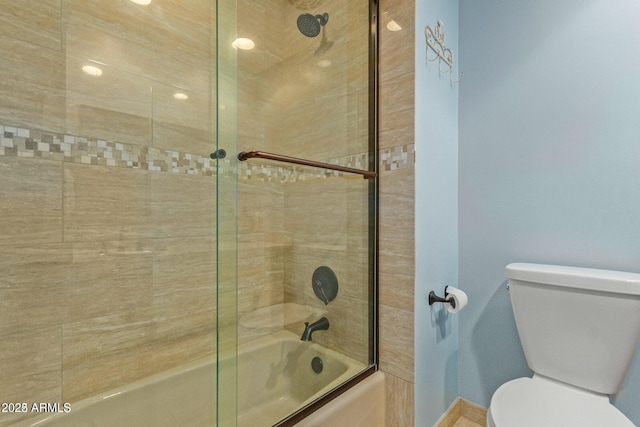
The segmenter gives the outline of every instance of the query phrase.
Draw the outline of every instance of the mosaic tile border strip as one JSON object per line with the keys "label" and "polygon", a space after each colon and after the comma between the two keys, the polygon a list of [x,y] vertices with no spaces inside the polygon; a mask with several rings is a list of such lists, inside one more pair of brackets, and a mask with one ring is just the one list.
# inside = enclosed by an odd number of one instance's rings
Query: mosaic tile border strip
{"label": "mosaic tile border strip", "polygon": [[[236,172],[233,165],[237,163],[238,179],[244,181],[272,182],[283,183],[342,176],[341,172],[291,165],[278,165],[268,161],[236,162],[226,159],[219,164],[221,169],[217,170],[215,161],[206,156],[151,147],[55,133],[4,125],[0,125],[0,156],[45,159],[66,162],[127,168],[162,172],[212,176],[218,173],[228,176]],[[391,171],[406,168],[413,164],[415,159],[414,144],[408,144],[379,151],[379,171]],[[330,159],[329,163],[360,169],[368,169],[368,153],[360,153]]]}
{"label": "mosaic tile border strip", "polygon": [[9,126],[0,125],[0,156],[9,156],[44,159],[75,163],[120,167],[153,171],[192,174],[210,176],[215,175],[216,171],[215,161],[204,156],[130,144],[113,142],[99,139],[88,138]]}
{"label": "mosaic tile border strip", "polygon": [[380,172],[391,171],[413,167],[415,163],[415,145],[414,143],[379,150],[379,168]]}

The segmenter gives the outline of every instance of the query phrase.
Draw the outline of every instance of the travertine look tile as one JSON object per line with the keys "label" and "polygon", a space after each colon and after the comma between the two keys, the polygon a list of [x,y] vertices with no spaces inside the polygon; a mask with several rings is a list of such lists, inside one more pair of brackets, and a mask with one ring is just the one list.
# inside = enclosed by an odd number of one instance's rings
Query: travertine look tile
{"label": "travertine look tile", "polygon": [[59,242],[62,238],[62,206],[60,198],[62,186],[62,167],[59,162],[11,157],[0,157],[0,215],[0,246],[15,243],[30,243]]}
{"label": "travertine look tile", "polygon": [[[306,244],[346,246],[347,236],[347,222],[349,215],[354,213],[347,211],[347,199],[350,180],[342,178],[335,178],[331,179],[319,179],[296,183],[288,185],[285,203],[285,210],[287,214],[286,225],[287,229],[295,231],[294,241],[297,239]],[[366,213],[368,208],[365,200],[360,209]],[[362,188],[366,191],[364,183]]]}
{"label": "travertine look tile", "polygon": [[153,245],[150,240],[133,239],[129,240],[90,242],[80,242],[69,244],[73,258],[72,265],[64,267],[68,276],[65,280],[65,323],[73,320],[98,316],[125,309],[130,310],[148,306],[151,302],[151,285]]}
{"label": "travertine look tile", "polygon": [[121,238],[194,236],[215,234],[215,177],[173,174],[109,167],[65,164],[65,241],[81,241],[89,239],[107,240]]}
{"label": "travertine look tile", "polygon": [[[388,81],[397,78],[400,76],[413,73],[415,69],[415,18],[414,7],[401,0],[384,0],[380,5],[379,50],[380,48],[379,62],[380,80],[382,86]],[[396,22],[402,29],[398,31],[392,31],[387,28],[387,24],[392,20]]]}
{"label": "travertine look tile", "polygon": [[156,120],[181,126],[182,127],[210,131],[211,127],[212,111],[215,106],[211,102],[208,85],[205,91],[195,91],[170,85],[164,84],[160,82],[153,82],[153,118]]}
{"label": "travertine look tile", "polygon": [[386,425],[390,427],[411,427],[415,426],[414,402],[414,383],[406,381],[391,374],[385,373],[386,395],[387,404],[386,407]]}
{"label": "travertine look tile", "polygon": [[379,285],[379,303],[412,312],[414,311],[414,259],[412,255],[414,250],[413,243],[409,241],[386,239],[380,242],[381,247],[379,257],[385,259],[379,263],[378,279]]}
{"label": "travertine look tile", "polygon": [[152,172],[91,165],[64,164],[65,179],[64,190],[65,241],[107,240],[118,239],[132,239],[144,237],[152,237],[156,235],[156,225],[151,220],[152,209],[150,191]]}
{"label": "travertine look tile", "polygon": [[262,241],[267,233],[280,233],[285,231],[285,189],[282,183],[277,182],[273,183],[258,181],[240,181],[238,184],[238,233],[254,241],[257,235]]}
{"label": "travertine look tile", "polygon": [[[414,367],[413,301],[414,285],[413,249],[414,231],[414,164],[410,160],[405,169],[391,170],[380,175],[379,224],[379,275],[380,311],[379,317],[380,337],[380,367],[384,371],[395,375],[411,394],[410,398],[396,399],[397,392],[387,392],[391,398],[388,402],[387,414],[394,414],[386,420],[389,426],[414,426],[413,393]],[[414,141],[414,87],[415,3],[398,0],[382,0],[379,5],[381,20],[379,45],[380,71],[379,100],[379,149],[384,150],[407,146]],[[394,20],[404,29],[397,32],[386,31],[386,22]]]}
{"label": "travertine look tile", "polygon": [[[213,152],[215,124],[211,109],[215,77],[215,1],[156,0],[146,8],[127,1],[43,0],[0,4],[0,40],[5,50],[0,75],[0,123],[4,132],[0,137],[0,217],[0,334],[4,343],[0,366],[3,401],[73,401],[215,352],[215,180],[209,163],[193,154]],[[101,77],[88,76],[80,69],[92,60],[100,62]],[[189,95],[190,104],[178,104],[171,89],[180,87]]]}
{"label": "travertine look tile", "polygon": [[383,82],[381,82],[380,93],[380,103],[386,108],[392,108],[394,109],[389,111],[403,111],[407,109],[413,104],[414,96],[414,88],[415,84],[414,79],[414,72],[410,70],[407,72],[390,78]]}
{"label": "travertine look tile", "polygon": [[[98,138],[105,140],[146,145],[151,144],[152,85],[149,80],[109,66],[67,56],[66,73],[66,99],[67,133],[80,136]],[[102,75],[95,76],[82,72],[85,65],[98,66],[102,71]]]}
{"label": "travertine look tile", "polygon": [[153,146],[162,148],[167,150],[180,151],[192,154],[197,154],[209,158],[210,154],[216,151],[216,141],[214,133],[210,131],[191,128],[178,125],[157,120],[153,120],[152,124]]}
{"label": "travertine look tile", "polygon": [[16,246],[0,247],[0,266],[3,274],[0,280],[0,299],[5,307],[0,313],[0,336],[14,332],[104,315],[111,312],[145,306],[151,304],[151,277],[152,247],[149,241],[132,240],[116,242],[92,242],[65,244],[48,244],[36,246]]}
{"label": "travertine look tile", "polygon": [[210,24],[213,3],[207,0],[192,1],[187,3],[171,0],[155,2],[147,6],[140,6],[128,1],[109,2],[105,3],[98,0],[63,0],[63,19],[66,53],[72,57],[93,60],[135,75],[183,88],[207,92],[210,83],[211,71],[215,65]]}
{"label": "travertine look tile", "polygon": [[[29,406],[33,403],[46,402],[61,402],[62,394],[62,385],[60,376],[61,364],[61,327],[49,327],[10,335],[2,338],[2,350],[0,354],[0,383],[2,387],[0,393],[0,402],[27,402]],[[15,414],[1,413],[0,418],[0,425],[4,426],[21,418],[25,414]]]}
{"label": "travertine look tile", "polygon": [[60,10],[61,0],[40,0],[27,3],[10,1],[3,1],[0,5],[0,34],[12,37],[53,50],[61,50]]}
{"label": "travertine look tile", "polygon": [[414,171],[412,163],[409,168],[388,172],[382,172],[380,176],[380,196],[379,209],[380,221],[379,244],[380,244],[378,265],[379,275],[379,292],[380,304],[413,312],[414,306],[415,243],[414,238]]}
{"label": "travertine look tile", "polygon": [[487,425],[483,422],[484,423],[477,423],[465,417],[462,417],[456,421],[457,422],[453,424],[453,427],[484,427]]}
{"label": "travertine look tile", "polygon": [[268,242],[261,242],[253,245],[243,242],[239,242],[238,251],[240,255],[238,261],[238,268],[239,316],[243,315],[261,308],[284,302],[283,285],[284,251],[282,246]]}
{"label": "travertine look tile", "polygon": [[[401,0],[382,0],[379,5],[381,21],[379,36],[379,72],[380,76],[379,95],[379,148],[391,147],[413,143],[414,139],[414,98],[415,74],[414,70],[415,56],[415,5]],[[395,32],[389,31],[385,26],[392,19],[401,26],[402,30]]]}
{"label": "travertine look tile", "polygon": [[0,43],[3,47],[3,65],[0,69],[0,117],[4,122],[12,125],[61,132],[65,130],[65,59],[62,53],[35,45],[4,35],[0,34]]}
{"label": "travertine look tile", "polygon": [[448,409],[439,419],[434,427],[453,427],[456,422],[461,418],[462,400],[459,398],[454,401],[454,402]]}
{"label": "travertine look tile", "polygon": [[386,237],[411,241],[414,239],[414,221],[415,217],[414,208],[415,203],[413,195],[415,187],[415,172],[412,163],[409,168],[388,172],[382,172],[380,175],[380,205],[379,210],[381,225],[381,237]]}
{"label": "travertine look tile", "polygon": [[[212,307],[205,311],[188,311],[178,305],[171,310],[163,306],[99,317],[75,323],[65,324],[63,328],[63,399],[71,402],[104,391],[205,356],[213,355],[215,351],[215,311]],[[211,307],[215,301],[211,296]]]}
{"label": "travertine look tile", "polygon": [[[296,264],[294,268],[286,269],[293,274],[304,271],[306,281],[310,280],[311,274],[319,265],[328,265],[341,271],[345,285],[344,292],[355,297],[368,298],[361,288],[367,289],[368,253],[368,192],[367,181],[360,178],[341,177],[328,179],[315,179],[287,184],[285,197],[286,229],[293,234],[293,244],[292,259]],[[290,277],[290,281],[297,282],[300,278]]]}
{"label": "travertine look tile", "polygon": [[[215,150],[215,126],[214,121],[215,115],[214,106],[211,100],[216,98],[207,91],[193,91],[153,82],[153,103],[152,107],[153,127],[153,146],[171,150],[203,155],[207,156]],[[175,98],[181,94],[189,98],[183,99]]]}
{"label": "travertine look tile", "polygon": [[278,0],[268,0],[257,2],[250,0],[238,0],[237,5],[237,14],[239,19],[237,23],[238,35],[253,40],[257,45],[249,52],[239,52],[238,61],[240,71],[259,75],[282,62],[283,51],[286,47],[286,43],[283,43],[283,21],[285,2]]}
{"label": "travertine look tile", "polygon": [[435,427],[485,427],[486,423],[487,409],[461,398],[457,398],[447,411],[438,421]]}
{"label": "travertine look tile", "polygon": [[[285,232],[284,185],[278,182],[242,181],[238,183],[238,256],[237,260],[238,270],[237,282],[238,290],[238,317],[242,318],[249,313],[284,302],[283,284],[285,264],[285,254],[290,250],[291,240]],[[239,331],[239,338],[242,342],[282,328],[281,324],[277,327],[273,325],[268,328],[251,329],[243,326]]]}
{"label": "travertine look tile", "polygon": [[[292,249],[287,255],[285,273],[285,302],[292,302],[326,311],[325,315],[330,321],[331,326],[329,332],[317,334],[317,342],[348,355],[364,363],[368,363],[369,312],[368,239],[368,220],[367,181],[342,177],[330,179],[316,179],[286,184],[285,202],[286,228],[292,235]],[[310,282],[316,268],[323,265],[331,268],[338,278],[339,290],[335,300],[326,305],[315,296]],[[292,332],[301,333],[303,325],[288,325]],[[311,322],[317,319],[306,319]]]}
{"label": "travertine look tile", "polygon": [[487,410],[488,409],[467,400],[461,399],[462,405],[461,412],[463,417],[467,419],[471,424],[476,423],[477,425],[484,426],[486,425]]}
{"label": "travertine look tile", "polygon": [[150,120],[146,117],[120,112],[120,111],[87,105],[74,105],[68,107],[67,112],[68,124],[69,133],[97,138],[101,135],[104,138],[114,141],[143,145],[149,145],[151,137]]}
{"label": "travertine look tile", "polygon": [[[281,126],[274,141],[286,152],[293,156],[322,160],[359,152],[366,152],[368,148],[367,129],[368,110],[366,106],[368,82],[367,62],[362,60],[368,53],[367,24],[360,31],[351,31],[351,26],[367,20],[368,12],[348,1],[347,3],[323,4],[314,11],[304,10],[309,13],[330,13],[330,23],[324,29],[327,42],[333,43],[329,49],[322,49],[322,36],[311,38],[303,36],[296,27],[296,20],[301,11],[286,4],[284,22],[284,37],[288,41],[284,59],[281,65],[281,76],[278,80],[278,91],[271,100],[280,112]],[[331,65],[324,68],[316,64],[321,60],[330,61]]]}
{"label": "travertine look tile", "polygon": [[160,173],[153,173],[150,180],[151,214],[154,237],[201,236],[214,235],[216,231],[216,184],[215,177],[209,176],[187,175]]}
{"label": "travertine look tile", "polygon": [[274,86],[274,82],[280,74],[279,67],[259,74],[245,63],[245,59],[254,55],[239,55],[238,60],[238,120],[243,125],[237,128],[238,144],[239,149],[248,151],[259,150],[278,152],[283,150],[279,135],[281,123],[280,124],[279,110],[274,102],[280,89]]}
{"label": "travertine look tile", "polygon": [[72,255],[69,247],[61,244],[44,244],[29,246],[0,246],[0,268],[3,273],[0,277],[0,303],[3,307],[0,311],[0,335],[4,336],[17,332],[53,325],[60,325],[64,319],[65,267],[72,265]]}
{"label": "travertine look tile", "polygon": [[[368,301],[360,299],[351,298],[347,296],[340,296],[326,306],[317,299],[311,306],[317,309],[327,311],[324,315],[330,322],[330,330],[314,333],[313,340],[321,345],[346,355],[366,365],[370,362],[369,351],[369,337],[370,333],[369,312],[370,307]],[[305,328],[302,323],[295,332],[301,334]],[[308,320],[312,322],[319,319],[315,318]]]}
{"label": "travertine look tile", "polygon": [[159,305],[179,301],[193,309],[205,309],[215,291],[216,281],[216,256],[215,237],[211,236],[202,237],[154,239],[153,268],[153,290],[154,304]]}
{"label": "travertine look tile", "polygon": [[383,305],[379,305],[379,359],[380,368],[386,372],[408,381],[414,381],[414,319],[413,312],[387,306]]}
{"label": "travertine look tile", "polygon": [[386,148],[409,144],[414,142],[414,129],[413,125],[414,117],[414,73],[408,73],[386,82],[380,85],[379,92],[379,148]]}

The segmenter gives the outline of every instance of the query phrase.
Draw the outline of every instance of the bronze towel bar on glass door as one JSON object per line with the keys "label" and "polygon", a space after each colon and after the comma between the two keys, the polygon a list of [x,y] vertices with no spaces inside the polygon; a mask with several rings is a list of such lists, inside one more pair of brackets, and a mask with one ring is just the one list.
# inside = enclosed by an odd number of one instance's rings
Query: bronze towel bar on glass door
{"label": "bronze towel bar on glass door", "polygon": [[253,158],[265,159],[289,163],[303,165],[349,173],[362,175],[365,179],[374,178],[378,175],[376,172],[352,168],[326,163],[292,157],[276,154],[259,151],[251,151],[247,152],[240,152],[237,157],[240,161],[244,161]]}

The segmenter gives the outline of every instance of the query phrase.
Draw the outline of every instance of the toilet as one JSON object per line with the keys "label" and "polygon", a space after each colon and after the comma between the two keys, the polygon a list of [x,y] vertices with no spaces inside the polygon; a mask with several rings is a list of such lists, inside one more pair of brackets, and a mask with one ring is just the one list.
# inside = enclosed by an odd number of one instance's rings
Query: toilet
{"label": "toilet", "polygon": [[562,266],[520,263],[512,263],[505,268],[518,332],[528,365],[534,373],[532,377],[520,378],[504,383],[493,394],[487,414],[487,427],[634,427],[633,423],[609,402],[609,396],[620,392],[633,361],[640,339],[640,274]]}

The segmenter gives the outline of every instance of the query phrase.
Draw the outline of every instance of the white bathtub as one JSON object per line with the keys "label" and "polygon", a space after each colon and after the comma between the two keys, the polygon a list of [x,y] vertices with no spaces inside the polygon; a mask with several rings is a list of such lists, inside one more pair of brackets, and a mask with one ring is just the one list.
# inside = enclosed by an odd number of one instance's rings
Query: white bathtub
{"label": "white bathtub", "polygon": [[[338,353],[311,342],[301,342],[299,337],[287,331],[282,331],[242,345],[238,355],[238,427],[270,426],[302,406],[312,401],[365,369],[365,365]],[[63,427],[110,427],[114,426],[157,427],[173,427],[177,426],[196,427],[211,427],[215,425],[215,407],[216,371],[215,360],[210,359],[200,361],[174,369],[76,403],[72,403],[70,412],[43,416],[20,422],[16,426]],[[312,371],[311,362],[314,357],[322,358],[323,371],[319,373]]]}

